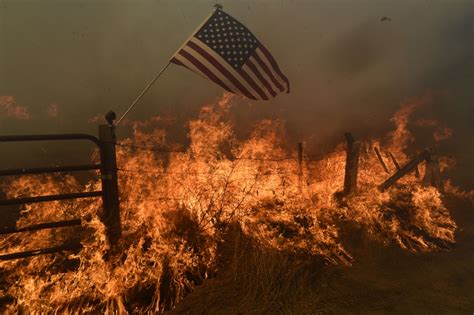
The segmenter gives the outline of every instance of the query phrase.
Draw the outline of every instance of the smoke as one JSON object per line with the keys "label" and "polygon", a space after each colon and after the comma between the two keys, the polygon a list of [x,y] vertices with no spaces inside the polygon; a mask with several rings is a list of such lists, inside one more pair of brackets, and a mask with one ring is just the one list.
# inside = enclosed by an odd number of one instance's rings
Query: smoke
{"label": "smoke", "polygon": [[51,103],[48,107],[46,111],[46,113],[49,117],[53,118],[57,118],[59,115],[59,107],[57,103]]}
{"label": "smoke", "polygon": [[[439,150],[456,156],[459,168],[464,170],[457,180],[471,186],[469,161],[474,157],[473,84],[473,59],[472,32],[474,25],[474,6],[471,0],[443,1],[325,1],[293,0],[222,1],[226,11],[248,26],[273,54],[292,83],[292,94],[279,96],[270,102],[252,102],[240,99],[233,109],[233,115],[239,136],[246,137],[257,119],[283,119],[294,142],[305,139],[311,151],[323,151],[342,139],[343,132],[350,130],[357,137],[362,138],[385,132],[392,127],[389,118],[405,100],[432,94],[432,102],[417,111],[418,119],[435,119],[439,125],[438,138],[455,135],[437,145]],[[9,117],[0,119],[0,134],[77,132],[96,133],[96,123],[104,121],[99,116],[112,109],[120,114],[210,11],[214,2],[209,0],[114,1],[108,0],[70,2],[51,0],[33,2],[3,0],[0,11],[0,95],[15,97],[17,103],[27,107],[30,120],[21,121]],[[224,93],[220,88],[185,69],[172,65],[127,118],[131,120],[146,119],[158,115],[174,121],[170,137],[179,142],[186,141],[186,122],[197,115],[200,106],[213,101]],[[9,160],[20,151],[28,155],[27,160],[36,154],[29,148],[6,154],[4,158]],[[420,148],[436,143],[431,135],[415,145]],[[125,125],[119,131],[120,138],[129,135],[132,127]],[[51,108],[52,104],[61,104],[61,113]],[[385,15],[392,21],[380,21]],[[62,156],[71,156],[69,151]]]}

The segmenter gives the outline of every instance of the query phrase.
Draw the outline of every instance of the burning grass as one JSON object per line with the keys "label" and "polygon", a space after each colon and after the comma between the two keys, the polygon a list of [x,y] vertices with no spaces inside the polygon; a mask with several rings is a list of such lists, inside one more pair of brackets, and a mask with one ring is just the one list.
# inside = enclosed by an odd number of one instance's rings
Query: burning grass
{"label": "burning grass", "polygon": [[[99,201],[57,202],[24,206],[18,226],[58,219],[82,217],[83,230],[60,229],[37,232],[33,235],[11,235],[0,239],[0,249],[3,253],[50,246],[72,238],[80,239],[84,248],[77,254],[46,256],[0,263],[2,276],[0,296],[4,302],[3,311],[13,313],[21,311],[30,312],[162,312],[176,306],[193,287],[230,267],[224,249],[229,231],[237,229],[253,248],[298,262],[314,258],[327,264],[350,266],[354,259],[341,238],[341,232],[348,223],[365,230],[370,237],[385,244],[394,244],[413,252],[435,251],[448,248],[453,243],[456,227],[436,188],[422,187],[415,174],[408,174],[395,186],[382,193],[377,188],[385,175],[373,152],[374,145],[393,153],[402,164],[409,160],[405,152],[408,142],[414,138],[406,127],[410,113],[419,105],[415,99],[394,116],[395,129],[387,138],[368,141],[363,144],[360,160],[359,193],[345,197],[336,197],[342,188],[345,158],[344,145],[339,145],[333,152],[317,160],[305,159],[301,167],[284,148],[285,132],[281,121],[262,121],[246,141],[237,141],[227,117],[233,98],[227,94],[215,104],[204,106],[199,117],[189,123],[190,146],[185,150],[169,150],[164,129],[154,129],[146,132],[140,127],[148,124],[135,124],[133,137],[120,142],[117,153],[121,204],[122,238],[115,248],[109,248],[101,221]],[[35,176],[12,180],[1,187],[9,197],[79,191],[80,185],[72,176],[54,177]],[[242,278],[235,265],[235,284],[251,280]],[[85,188],[91,190],[99,188],[99,179],[90,182]],[[265,285],[261,281],[260,271],[255,274],[255,285]],[[452,186],[446,185],[449,191],[456,191]],[[240,255],[237,249],[231,255]]]}

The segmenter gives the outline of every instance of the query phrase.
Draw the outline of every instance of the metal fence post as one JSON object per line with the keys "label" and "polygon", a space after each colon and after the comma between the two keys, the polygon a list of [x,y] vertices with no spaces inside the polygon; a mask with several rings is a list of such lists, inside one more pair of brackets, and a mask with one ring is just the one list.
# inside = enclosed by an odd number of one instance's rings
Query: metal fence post
{"label": "metal fence post", "polygon": [[112,125],[99,125],[99,139],[101,143],[100,149],[101,165],[102,163],[101,173],[103,196],[103,221],[107,229],[107,234],[111,245],[116,244],[121,234],[120,211],[117,172],[115,138],[115,127]]}

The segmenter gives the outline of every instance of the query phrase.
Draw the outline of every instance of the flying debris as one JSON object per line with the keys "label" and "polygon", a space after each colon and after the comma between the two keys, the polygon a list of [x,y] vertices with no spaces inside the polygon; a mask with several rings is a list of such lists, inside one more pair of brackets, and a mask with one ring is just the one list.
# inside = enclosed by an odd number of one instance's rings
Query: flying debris
{"label": "flying debris", "polygon": [[385,21],[393,21],[388,17],[385,16],[381,18],[380,21],[384,22]]}

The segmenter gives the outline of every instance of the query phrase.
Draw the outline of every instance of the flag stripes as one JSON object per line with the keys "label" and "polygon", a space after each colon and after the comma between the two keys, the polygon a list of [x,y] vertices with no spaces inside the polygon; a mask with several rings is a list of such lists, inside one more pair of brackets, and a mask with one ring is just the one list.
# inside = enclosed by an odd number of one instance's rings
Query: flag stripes
{"label": "flag stripes", "polygon": [[221,10],[217,10],[190,38],[170,60],[170,62],[185,67],[201,76],[211,80],[227,91],[241,95],[254,100],[269,100],[281,92],[290,92],[289,82],[270,53],[254,36],[248,29],[233,18]]}

